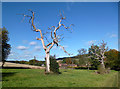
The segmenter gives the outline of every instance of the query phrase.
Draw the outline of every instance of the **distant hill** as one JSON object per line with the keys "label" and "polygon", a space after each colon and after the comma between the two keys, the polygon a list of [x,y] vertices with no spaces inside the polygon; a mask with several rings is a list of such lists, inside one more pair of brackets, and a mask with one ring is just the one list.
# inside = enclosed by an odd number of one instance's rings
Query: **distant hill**
{"label": "distant hill", "polygon": [[55,60],[61,60],[69,58],[78,58],[78,56],[74,56],[72,57],[68,57],[58,58]]}

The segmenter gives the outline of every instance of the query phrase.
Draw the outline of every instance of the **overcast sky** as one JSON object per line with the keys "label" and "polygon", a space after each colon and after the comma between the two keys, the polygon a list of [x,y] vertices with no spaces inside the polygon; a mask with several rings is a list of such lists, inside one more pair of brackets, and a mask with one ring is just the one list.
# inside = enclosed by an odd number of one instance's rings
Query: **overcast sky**
{"label": "overcast sky", "polygon": [[[29,23],[29,18],[25,18],[24,19],[22,15],[16,15],[19,14],[24,13],[30,15],[32,14],[28,11],[28,9],[32,9],[35,13],[35,23],[36,27],[40,29],[44,32],[47,31],[47,28],[53,26],[57,26],[58,23],[60,19],[59,14],[59,10],[64,11],[64,16],[66,16],[66,21],[65,19],[63,23],[67,26],[71,25],[69,24],[74,24],[74,27],[70,27],[72,28],[72,33],[62,28],[60,29],[59,33],[63,33],[64,34],[64,38],[62,42],[59,43],[64,46],[66,50],[70,53],[73,53],[73,57],[74,56],[78,54],[77,50],[83,48],[84,48],[88,49],[92,43],[98,44],[103,39],[106,43],[107,41],[107,46],[112,49],[118,49],[118,3],[116,2],[97,2],[99,3],[91,2],[86,2],[82,3],[69,2],[71,3],[66,2],[62,3],[63,2],[56,3],[52,2],[46,3],[39,2],[33,3],[26,2],[20,3],[15,3],[11,2],[11,3],[7,2],[3,2],[2,7],[2,25],[9,31],[9,35],[10,41],[8,42],[12,45],[11,53],[8,58],[8,60],[29,60],[33,58],[35,55],[38,60],[44,60],[45,54],[45,53],[42,47],[41,41],[36,40],[36,37],[40,37],[39,33],[33,32]],[[52,55],[56,54],[57,58],[62,57],[66,57],[68,56],[62,49],[55,46],[54,46],[51,51],[51,55]],[[50,39],[50,37],[48,34],[48,39]]]}

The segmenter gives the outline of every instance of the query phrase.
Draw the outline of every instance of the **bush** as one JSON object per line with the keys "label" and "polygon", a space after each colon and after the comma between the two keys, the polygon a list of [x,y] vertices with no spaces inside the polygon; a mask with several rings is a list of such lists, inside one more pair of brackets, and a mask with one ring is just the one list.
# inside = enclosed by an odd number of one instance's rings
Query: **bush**
{"label": "bush", "polygon": [[88,67],[75,67],[75,69],[88,69]]}
{"label": "bush", "polygon": [[98,69],[97,73],[100,74],[110,73],[110,68],[102,68],[104,67],[100,64],[98,67]]}
{"label": "bush", "polygon": [[57,62],[56,61],[55,57],[54,56],[50,56],[50,69],[53,73],[57,74],[61,73],[59,71],[59,66]]}

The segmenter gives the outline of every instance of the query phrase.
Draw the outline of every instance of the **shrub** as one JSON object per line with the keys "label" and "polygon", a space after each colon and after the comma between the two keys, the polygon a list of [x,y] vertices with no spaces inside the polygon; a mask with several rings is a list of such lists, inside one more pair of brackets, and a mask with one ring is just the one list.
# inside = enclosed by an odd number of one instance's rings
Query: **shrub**
{"label": "shrub", "polygon": [[53,73],[57,74],[61,73],[59,71],[59,66],[57,62],[56,63],[56,59],[55,56],[50,56],[50,69]]}
{"label": "shrub", "polygon": [[75,67],[75,69],[88,69],[88,67]]}
{"label": "shrub", "polygon": [[100,64],[98,67],[98,71],[97,72],[98,74],[102,74],[109,73],[110,72],[110,68],[102,68],[104,67]]}

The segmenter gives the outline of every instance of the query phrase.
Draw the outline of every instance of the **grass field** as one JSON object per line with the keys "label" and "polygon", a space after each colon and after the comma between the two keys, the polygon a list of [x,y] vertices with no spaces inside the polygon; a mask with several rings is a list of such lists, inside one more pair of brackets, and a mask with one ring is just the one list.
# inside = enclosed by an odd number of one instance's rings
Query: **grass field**
{"label": "grass field", "polygon": [[117,84],[118,72],[116,71],[112,71],[108,74],[101,75],[97,74],[95,74],[93,70],[83,70],[67,69],[61,69],[62,74],[56,75],[45,75],[43,69],[2,69],[2,77],[3,75],[2,86],[5,87],[116,87],[118,83]]}

